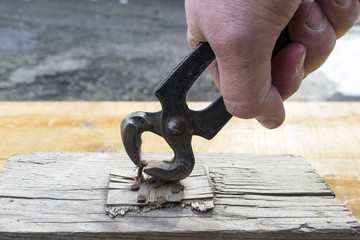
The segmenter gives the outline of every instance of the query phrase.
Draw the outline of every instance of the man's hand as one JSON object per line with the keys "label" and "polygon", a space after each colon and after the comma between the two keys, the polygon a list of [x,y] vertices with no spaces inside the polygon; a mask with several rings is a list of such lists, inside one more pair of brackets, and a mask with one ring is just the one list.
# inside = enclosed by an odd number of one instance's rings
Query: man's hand
{"label": "man's hand", "polygon": [[[304,77],[322,65],[332,50],[337,39],[347,32],[359,17],[360,11],[359,0],[293,0],[289,1],[279,0],[186,0],[185,5],[188,27],[188,42],[193,48],[199,41],[208,41],[216,56],[216,60],[207,68],[223,96],[226,107],[231,114],[240,118],[255,118],[264,126],[268,128],[276,128],[283,123],[285,116],[283,101],[289,97],[297,91]],[[283,48],[271,62],[272,53],[275,43],[284,27],[288,26],[289,35],[292,42]]]}

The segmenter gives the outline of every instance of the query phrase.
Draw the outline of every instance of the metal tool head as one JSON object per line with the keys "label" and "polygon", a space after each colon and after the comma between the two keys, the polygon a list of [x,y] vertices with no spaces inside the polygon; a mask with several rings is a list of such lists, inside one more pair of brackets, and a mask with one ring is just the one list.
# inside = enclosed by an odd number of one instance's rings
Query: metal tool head
{"label": "metal tool head", "polygon": [[[232,116],[226,110],[221,96],[207,108],[201,111],[194,111],[189,108],[186,102],[186,95],[191,86],[212,61],[214,60],[215,56],[208,43],[199,43],[184,59],[155,90],[155,94],[162,106],[162,111],[153,113],[141,112],[136,112],[129,115],[124,119],[121,125],[121,133],[124,146],[127,153],[136,166],[142,167],[145,173],[157,179],[168,181],[174,181],[183,179],[190,175],[195,163],[194,155],[191,144],[192,135],[198,135],[208,139],[212,139],[229,120]],[[141,160],[141,134],[145,131],[150,131],[163,137],[174,152],[174,157],[170,160],[165,160],[149,161],[143,166]]]}

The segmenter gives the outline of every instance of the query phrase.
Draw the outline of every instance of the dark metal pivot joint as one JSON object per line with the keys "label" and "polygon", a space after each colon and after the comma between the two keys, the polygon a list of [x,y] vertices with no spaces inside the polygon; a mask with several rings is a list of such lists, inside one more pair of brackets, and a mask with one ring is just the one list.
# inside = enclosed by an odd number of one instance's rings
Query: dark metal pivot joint
{"label": "dark metal pivot joint", "polygon": [[180,136],[181,135],[185,132],[187,128],[187,124],[186,123],[182,118],[178,117],[174,117],[170,119],[167,124],[168,130],[170,133],[176,136]]}

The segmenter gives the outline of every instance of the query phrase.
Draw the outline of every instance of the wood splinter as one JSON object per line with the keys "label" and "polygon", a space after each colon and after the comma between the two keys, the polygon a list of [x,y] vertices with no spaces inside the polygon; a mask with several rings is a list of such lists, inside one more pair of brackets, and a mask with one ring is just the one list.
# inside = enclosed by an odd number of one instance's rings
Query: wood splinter
{"label": "wood splinter", "polygon": [[141,208],[145,212],[158,208],[180,206],[185,207],[190,205],[192,209],[200,211],[208,211],[214,207],[213,196],[213,190],[210,184],[209,176],[203,166],[194,169],[193,173],[187,178],[181,181],[169,182],[165,182],[150,178],[146,179],[141,175],[138,174],[134,183],[130,180],[134,173],[134,169],[112,169],[110,173],[109,190],[107,200],[107,214],[112,218],[118,215],[124,215],[129,211],[140,212]]}

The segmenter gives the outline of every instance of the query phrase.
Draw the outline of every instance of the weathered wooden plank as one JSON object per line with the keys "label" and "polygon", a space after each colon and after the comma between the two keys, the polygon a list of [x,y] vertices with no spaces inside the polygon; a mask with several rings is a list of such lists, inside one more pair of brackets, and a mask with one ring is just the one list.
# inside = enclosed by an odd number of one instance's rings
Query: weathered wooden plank
{"label": "weathered wooden plank", "polygon": [[5,164],[7,159],[1,159],[0,157],[0,171],[2,169]]}
{"label": "weathered wooden plank", "polygon": [[111,169],[110,174],[109,187],[106,204],[107,208],[106,212],[112,219],[118,215],[124,216],[127,212],[132,211],[138,212],[142,210],[145,211],[166,207],[180,206],[185,207],[188,205],[192,207],[192,209],[200,211],[208,211],[214,208],[213,196],[213,191],[209,174],[206,167],[197,165],[189,176],[185,179],[179,181],[166,183],[160,181],[156,181],[150,177],[144,175],[141,181],[137,182],[139,189],[132,191],[130,186],[135,183],[135,176],[137,176],[137,172],[135,168],[129,169],[125,168],[117,169]]}
{"label": "weathered wooden plank", "polygon": [[[107,189],[109,180],[109,173],[112,168],[132,168],[132,163],[124,153],[55,153],[51,154],[34,154],[16,155],[9,159],[0,176],[0,239],[141,239],[145,237],[151,239],[192,239],[196,238],[219,239],[267,239],[271,238],[284,239],[360,239],[360,225],[339,200],[335,199],[327,186],[303,158],[285,155],[275,156],[227,154],[196,154],[197,165],[207,164],[215,192],[215,206],[212,211],[203,213],[194,212],[188,207],[178,207],[147,212],[129,213],[125,216],[112,219],[105,215]],[[163,154],[144,154],[145,159],[164,159]]]}
{"label": "weathered wooden plank", "polygon": [[[287,117],[281,128],[270,131],[262,127],[254,120],[245,120],[233,118],[211,142],[195,135],[193,139],[194,150],[214,153],[221,152],[257,154],[292,154],[304,156],[329,185],[336,194],[360,220],[360,194],[359,190],[360,180],[359,174],[360,170],[360,102],[285,102]],[[160,109],[159,102],[0,102],[0,170],[7,159],[17,153],[70,151],[75,152],[104,152],[123,151],[119,129],[119,125],[124,116],[136,109],[147,111],[156,111]],[[170,151],[169,147],[163,139],[154,134],[144,132],[142,150],[157,152]],[[206,107],[209,103],[199,102],[189,102],[190,108],[199,109]]]}

